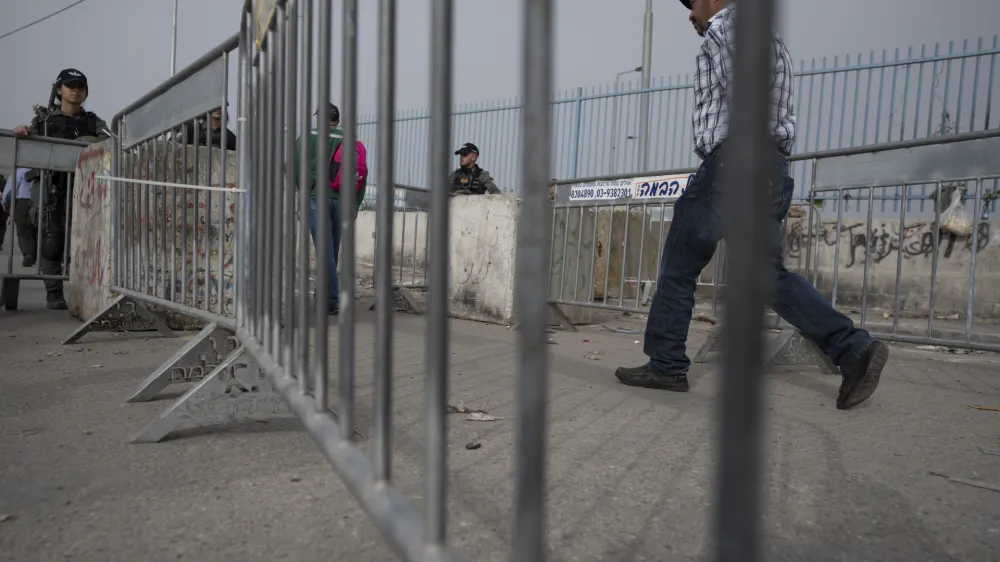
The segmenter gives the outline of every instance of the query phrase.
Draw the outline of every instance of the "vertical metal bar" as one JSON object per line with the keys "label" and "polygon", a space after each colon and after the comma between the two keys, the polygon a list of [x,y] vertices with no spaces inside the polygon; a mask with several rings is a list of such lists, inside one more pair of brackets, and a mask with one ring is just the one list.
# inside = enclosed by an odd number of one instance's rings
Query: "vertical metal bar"
{"label": "vertical metal bar", "polygon": [[642,266],[644,258],[644,249],[645,229],[648,210],[648,203],[642,203],[642,210],[640,230],[640,242],[639,251],[637,259],[638,263],[636,277],[636,302],[635,307],[638,308],[641,294],[642,276]]}
{"label": "vertical metal bar", "polygon": [[[308,323],[309,257],[311,244],[309,228],[309,215],[310,195],[309,179],[312,172],[310,168],[311,135],[310,131],[311,103],[313,63],[313,1],[305,0],[302,4],[301,61],[301,79],[299,95],[299,152],[298,169],[299,223],[298,228],[299,252],[297,266],[299,297],[297,314],[299,337],[296,354],[298,358],[299,392],[304,395],[308,392],[308,373],[310,373],[309,341],[310,327]],[[320,294],[316,288],[316,301]],[[317,311],[314,305],[313,312]]]}
{"label": "vertical metal bar", "polygon": [[[187,253],[188,245],[187,241],[188,231],[188,213],[189,193],[190,189],[184,187],[181,191],[182,204],[181,202],[181,271],[180,280],[181,302],[187,305],[187,277],[188,273],[187,262]],[[188,158],[189,148],[186,137],[186,130],[183,125],[181,129],[183,133],[182,144],[181,168],[183,172],[183,184],[190,184],[190,180],[188,164]]]}
{"label": "vertical metal bar", "polygon": [[[912,65],[907,63],[904,78],[904,85],[901,111],[900,124],[901,127],[899,139],[900,141],[904,140],[905,132],[907,106],[909,89],[910,89],[910,77]],[[907,56],[908,61],[912,60],[912,46],[908,47]]]}
{"label": "vertical metal bar", "polygon": [[724,343],[722,398],[719,407],[721,412],[720,457],[715,515],[717,538],[716,560],[720,562],[755,562],[761,558],[760,522],[763,452],[762,444],[764,399],[762,390],[763,324],[764,307],[769,290],[770,272],[765,269],[771,234],[768,213],[770,200],[769,175],[773,173],[773,146],[767,132],[769,119],[770,85],[773,78],[772,53],[773,0],[743,0],[736,24],[732,122],[723,180],[730,187],[727,191],[726,223],[731,225],[727,244],[733,244],[732,263],[735,278],[742,280],[727,288],[726,325],[730,335]]}
{"label": "vertical metal bar", "polygon": [[[820,92],[817,110],[817,126],[814,150],[820,150],[820,137],[822,130],[821,122],[822,124],[823,107],[825,96],[825,84],[827,65],[826,56],[822,60],[822,70],[825,71],[820,74]],[[823,148],[829,148],[828,146]]]}
{"label": "vertical metal bar", "polygon": [[[926,62],[923,62],[926,57],[926,45],[921,45],[920,59],[917,83],[917,88],[916,109],[913,124],[913,138],[916,139],[919,133],[919,128],[918,124],[920,119],[920,112],[922,104],[922,89],[924,74],[924,70],[926,66]],[[936,77],[932,76],[932,82]]]}
{"label": "vertical metal bar", "polygon": [[[833,132],[834,116],[836,108],[835,100],[839,71],[833,73],[831,88],[831,104],[828,122],[827,141],[826,146],[828,149],[833,148],[832,144]],[[835,56],[834,59],[833,66],[835,70],[839,69],[839,56]],[[846,65],[849,66],[849,56]]]}
{"label": "vertical metal bar", "polygon": [[[592,206],[590,209],[594,217],[593,226],[593,230],[591,248],[591,263],[589,275],[587,279],[587,289],[588,293],[586,302],[594,302],[595,292],[596,266],[598,238],[598,230],[599,206]],[[555,217],[553,213],[553,230]],[[662,221],[661,223],[661,239],[662,237]],[[662,216],[662,204],[661,202],[661,218]],[[550,239],[549,244],[552,245],[552,240]]]}
{"label": "vertical metal bar", "polygon": [[341,242],[340,266],[343,273],[339,287],[340,295],[339,337],[340,351],[339,360],[340,426],[342,440],[352,439],[355,402],[355,354],[356,336],[355,327],[356,245],[354,224],[356,205],[357,154],[355,148],[357,133],[357,25],[358,0],[343,0],[343,38],[342,79],[343,95],[342,132],[340,199]]}
{"label": "vertical metal bar", "polygon": [[255,338],[260,342],[262,331],[264,292],[262,283],[263,279],[263,230],[265,226],[263,220],[265,211],[263,204],[265,191],[264,178],[265,116],[264,107],[267,72],[267,54],[259,51],[254,71],[253,97],[254,109],[251,132],[253,140],[253,178],[251,182],[252,188],[252,212],[254,219],[254,228],[257,232],[251,237],[252,245],[252,261],[249,273],[253,281],[250,291],[252,297],[253,317],[253,330]]}
{"label": "vertical metal bar", "polygon": [[[869,60],[869,66],[866,83],[866,87],[865,106],[863,122],[861,144],[864,145],[867,139],[867,135],[870,111],[871,90],[874,68],[873,69],[875,52],[871,50]],[[852,133],[852,147],[854,146],[853,135],[853,130]],[[878,95],[881,96],[881,90]]]}
{"label": "vertical metal bar", "polygon": [[[855,78],[855,82],[852,119],[850,141],[852,148],[854,145],[855,133],[858,119],[857,119],[861,74],[861,69],[854,72]],[[842,105],[841,123],[841,127],[840,131],[841,137],[838,142],[842,147],[842,138],[844,127],[844,117],[846,113]],[[857,64],[860,67],[862,63],[862,53],[858,53]],[[845,96],[844,101],[846,104],[846,95],[847,81],[845,77]]]}
{"label": "vertical metal bar", "polygon": [[900,312],[900,292],[902,268],[906,228],[905,223],[907,206],[904,202],[908,201],[908,185],[904,183],[901,188],[901,201],[904,203],[899,205],[899,238],[897,252],[897,260],[894,287],[893,314],[893,333],[897,332]]}
{"label": "vertical metal bar", "polygon": [[[932,265],[929,296],[929,309],[927,333],[928,338],[933,338],[933,326],[935,307],[937,277],[938,261],[938,256],[940,249],[940,213],[941,215],[940,203],[934,205],[935,211],[935,216],[932,230],[934,242],[932,257]],[[939,180],[936,184],[935,194],[941,194],[941,183]]]}
{"label": "vertical metal bar", "polygon": [[[884,92],[884,83],[887,55],[887,51],[883,49],[880,73],[878,94],[877,99],[875,130],[875,135],[873,141],[876,145],[879,141],[881,123],[883,92]],[[892,107],[892,98],[895,94],[893,89],[893,96],[890,97],[890,112]],[[866,144],[864,138],[862,144]]]}
{"label": "vertical metal bar", "polygon": [[571,159],[571,177],[575,178],[579,176],[579,154],[582,120],[583,88],[579,86],[576,91],[575,116],[575,121],[573,145]]}
{"label": "vertical metal bar", "polygon": [[623,306],[624,290],[627,262],[627,253],[629,237],[630,223],[630,212],[631,208],[629,199],[625,201],[624,223],[624,231],[622,247],[622,255],[620,273],[620,281],[618,306]]}
{"label": "vertical metal bar", "polygon": [[[314,347],[315,395],[317,411],[328,410],[328,368],[329,362],[326,349],[328,339],[327,302],[325,296],[328,290],[330,275],[337,275],[337,271],[330,271],[328,257],[332,242],[331,218],[329,211],[329,166],[317,164],[316,169],[316,250],[316,293],[314,314],[316,347]],[[331,70],[332,2],[319,2],[318,61],[317,114],[316,163],[328,163],[331,157],[329,110]]]}
{"label": "vertical metal bar", "polygon": [[[615,205],[612,204],[607,207],[609,212],[609,216],[608,239],[606,247],[605,270],[604,275],[605,279],[604,288],[602,295],[602,301],[606,304],[608,301],[608,294],[610,275],[610,270],[612,239],[614,220]],[[598,206],[598,212],[601,210]]]}
{"label": "vertical metal bar", "polygon": [[246,208],[247,194],[244,190],[247,144],[245,139],[248,133],[245,121],[247,117],[246,107],[249,103],[247,86],[248,82],[247,66],[249,56],[247,34],[247,12],[243,11],[238,49],[237,80],[237,124],[236,128],[237,146],[235,177],[235,186],[240,191],[234,194],[235,204],[234,218],[235,234],[235,249],[233,278],[234,282],[235,311],[238,328],[246,328],[245,269],[246,236],[249,226],[249,214]]}
{"label": "vertical metal bar", "polygon": [[376,303],[375,384],[373,402],[375,436],[374,455],[375,478],[382,483],[391,480],[392,460],[392,386],[393,296],[392,279],[394,203],[395,170],[394,166],[395,126],[393,119],[395,112],[396,27],[397,0],[380,0],[379,10],[378,83],[378,145],[377,166],[383,188],[376,191],[376,266],[375,277]]}
{"label": "vertical metal bar", "polygon": [[960,67],[959,80],[958,100],[955,119],[954,121],[955,127],[954,133],[957,134],[960,132],[963,103],[962,103],[964,95],[964,82],[965,78],[968,48],[968,39],[963,39],[962,54]]}
{"label": "vertical metal bar", "polygon": [[[221,99],[219,181],[218,186],[223,189],[227,188],[227,176],[228,166],[227,155],[228,109],[229,71],[229,51],[222,54],[223,70],[223,98]],[[224,316],[224,288],[226,284],[225,272],[224,244],[226,236],[226,215],[229,195],[228,191],[219,191],[218,235],[217,300],[217,312],[220,316]],[[234,298],[234,307],[237,305]]]}
{"label": "vertical metal bar", "polygon": [[[155,288],[155,264],[151,255],[150,238],[155,242],[155,234],[153,230],[155,226],[155,220],[151,212],[151,202],[154,186],[147,184],[142,186],[144,213],[143,235],[144,239],[143,245],[142,264],[145,280],[143,294],[153,295]],[[143,160],[145,165],[143,179],[150,180],[153,176],[152,172],[155,168],[153,161],[155,157],[151,148],[152,138],[143,143]]]}
{"label": "vertical metal bar", "polygon": [[[987,84],[985,119],[983,130],[987,130],[990,128],[991,116],[991,110],[993,94],[994,76],[997,56],[995,52],[990,56],[990,67],[989,78]],[[998,39],[1000,39],[1000,35],[994,35],[992,48],[996,51],[998,47]]]}
{"label": "vertical metal bar", "polygon": [[449,361],[448,321],[449,195],[447,184],[451,158],[451,133],[450,114],[452,102],[452,56],[454,8],[452,0],[433,0],[431,18],[431,99],[428,164],[431,205],[429,232],[428,311],[428,340],[426,366],[426,400],[427,432],[425,541],[432,545],[439,545],[445,542],[447,522],[447,424],[445,415],[448,395]]}
{"label": "vertical metal bar", "polygon": [[523,204],[520,228],[517,233],[516,308],[521,316],[518,338],[517,424],[516,443],[514,546],[511,560],[518,562],[542,562],[546,556],[546,477],[548,357],[546,327],[548,310],[545,272],[550,259],[550,253],[546,238],[551,218],[546,206],[551,158],[551,105],[553,64],[554,0],[524,0],[523,24],[522,85],[524,108],[522,115],[521,169]]}
{"label": "vertical metal bar", "polygon": [[[949,57],[945,65],[946,69],[945,74],[944,90],[942,102],[941,127],[941,134],[950,134],[951,131],[945,131],[945,119],[949,117],[948,107],[953,61],[951,57],[954,52],[954,41],[949,41],[948,50]],[[959,99],[959,104],[962,102]]]}
{"label": "vertical metal bar", "polygon": [[[177,302],[176,297],[177,274],[176,259],[177,238],[176,234],[177,214],[177,189],[175,185],[170,186],[170,245],[169,249],[170,255],[169,264],[169,294],[168,299],[173,302]],[[168,181],[172,184],[178,183],[177,172],[177,155],[178,141],[177,136],[178,128],[171,128],[171,138],[167,142],[168,154],[167,159],[169,167]]]}
{"label": "vertical metal bar", "polygon": [[[895,114],[895,104],[897,81],[899,54],[899,48],[895,49],[894,64],[892,68],[891,89],[889,99],[889,109],[887,133],[886,141],[891,141],[893,134],[893,126]],[[875,142],[878,143],[878,139],[876,138]]]}
{"label": "vertical metal bar", "polygon": [[976,182],[975,201],[973,206],[972,225],[973,229],[971,243],[971,253],[969,271],[969,286],[967,298],[965,340],[967,343],[971,341],[972,327],[973,322],[975,290],[975,278],[977,266],[979,235],[979,227],[980,221],[983,179],[977,177]]}
{"label": "vertical metal bar", "polygon": [[[404,262],[405,242],[406,224],[407,216],[410,214],[408,209],[405,205],[405,195],[406,191],[404,189],[404,206],[402,214],[402,218],[400,232],[401,231],[399,257],[399,284],[403,285],[403,280],[405,261]],[[414,253],[414,269],[416,266],[416,256]]]}
{"label": "vertical metal bar", "polygon": [[[978,96],[980,69],[980,64],[983,57],[981,54],[977,54],[975,57],[974,75],[972,89],[972,96],[970,105],[969,130],[970,132],[975,130],[975,118]],[[982,53],[983,47],[983,38],[979,37],[977,44],[977,53]]]}
{"label": "vertical metal bar", "polygon": [[[584,213],[584,207],[581,205],[577,230],[578,230],[576,264],[576,269],[574,279],[574,284],[573,299],[575,302],[578,298],[578,294],[580,273],[580,262],[582,255],[582,236]],[[568,212],[567,214],[567,222],[568,220]]]}
{"label": "vertical metal bar", "polygon": [[866,230],[865,262],[863,271],[862,294],[862,303],[860,315],[860,325],[863,329],[866,324],[868,295],[869,275],[871,264],[871,252],[873,245],[873,230],[872,225],[874,201],[874,188],[869,186],[868,206]]}
{"label": "vertical metal bar", "polygon": [[[18,191],[17,180],[18,165],[17,164],[18,142],[18,137],[14,136],[12,139],[11,169],[11,175],[8,181],[11,182],[12,189],[11,198],[11,209],[12,213],[16,207],[17,191]],[[8,260],[7,273],[13,273],[14,247],[17,242],[17,227],[15,225],[11,242],[11,247],[8,256]],[[116,262],[113,263],[114,270],[112,278],[114,284],[115,274],[117,271]],[[113,153],[113,159],[112,167],[114,167],[118,160],[114,158],[115,153]],[[0,193],[7,186],[0,186]],[[118,177],[117,171],[113,174]],[[39,260],[36,258],[36,265]],[[113,181],[111,185],[116,185]]]}
{"label": "vertical metal bar", "polygon": [[270,352],[275,359],[280,355],[280,344],[282,328],[282,280],[283,246],[281,242],[282,233],[280,228],[284,212],[283,203],[283,167],[285,132],[285,43],[284,38],[286,21],[282,14],[284,6],[279,4],[275,17],[275,24],[268,48],[273,57],[272,79],[274,83],[271,121],[273,129],[271,134],[272,140],[267,158],[271,163],[269,182],[269,202],[270,208],[268,245],[270,249],[269,274],[271,279],[270,292],[271,306],[269,330],[270,334]]}
{"label": "vertical metal bar", "polygon": [[284,78],[284,149],[282,157],[283,182],[282,225],[281,239],[283,244],[283,258],[282,265],[283,277],[282,338],[280,344],[281,353],[279,362],[290,374],[295,374],[293,366],[294,360],[295,308],[294,301],[295,259],[295,213],[296,207],[294,174],[295,166],[296,106],[297,96],[298,46],[298,24],[297,1],[286,2],[284,15],[279,12],[279,16],[285,16],[284,65],[285,69]]}
{"label": "vertical metal bar", "polygon": [[938,63],[936,59],[940,56],[940,43],[936,43],[935,46],[933,55],[935,60],[932,64],[932,77],[931,90],[929,98],[929,107],[927,125],[927,131],[926,136],[931,137],[933,130],[934,110],[938,80],[938,74],[937,69]]}

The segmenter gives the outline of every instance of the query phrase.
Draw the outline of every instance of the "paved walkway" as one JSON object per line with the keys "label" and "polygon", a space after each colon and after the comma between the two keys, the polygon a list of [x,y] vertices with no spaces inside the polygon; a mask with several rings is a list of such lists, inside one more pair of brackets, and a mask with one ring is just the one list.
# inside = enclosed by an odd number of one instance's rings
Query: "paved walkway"
{"label": "paved walkway", "polygon": [[[77,325],[66,313],[44,311],[40,282],[22,289],[22,310],[0,320],[0,561],[136,562],[369,561],[393,561],[369,522],[293,419],[185,433],[156,445],[131,445],[127,439],[170,402],[124,404],[125,398],[148,373],[182,344],[155,336],[91,334],[75,346],[59,346],[60,339]],[[1000,549],[1000,493],[946,480],[929,471],[1000,486],[1000,457],[978,450],[1000,447],[1000,411],[974,409],[969,406],[1000,407],[1000,357],[988,354],[955,355],[895,346],[882,385],[871,401],[849,413],[833,408],[838,380],[815,369],[785,368],[767,376],[768,420],[766,545],[769,561],[990,561]],[[718,376],[708,364],[695,370],[692,392],[682,395],[623,387],[612,377],[614,366],[642,361],[638,336],[608,332],[595,325],[575,333],[553,333],[549,532],[553,561],[704,561],[709,553]],[[483,409],[505,420],[475,423],[458,414],[450,417],[452,539],[473,561],[507,561],[510,532],[513,393],[515,358],[512,332],[502,327],[456,321],[452,323],[452,403]],[[396,479],[419,508],[423,467],[422,389],[425,319],[400,313],[396,346]],[[370,395],[373,315],[364,308],[358,314],[359,420],[364,430]],[[692,325],[693,346],[704,338],[708,324]],[[637,319],[617,318],[614,327],[638,328]],[[476,451],[463,446],[474,439],[483,445]]]}

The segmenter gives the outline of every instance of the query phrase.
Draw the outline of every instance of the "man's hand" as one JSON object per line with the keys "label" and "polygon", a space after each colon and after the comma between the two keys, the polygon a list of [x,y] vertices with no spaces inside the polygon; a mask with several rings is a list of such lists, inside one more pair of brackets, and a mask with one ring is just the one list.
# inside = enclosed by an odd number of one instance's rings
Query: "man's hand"
{"label": "man's hand", "polygon": [[16,137],[22,138],[26,137],[30,135],[30,130],[27,126],[21,125],[14,128],[13,132]]}

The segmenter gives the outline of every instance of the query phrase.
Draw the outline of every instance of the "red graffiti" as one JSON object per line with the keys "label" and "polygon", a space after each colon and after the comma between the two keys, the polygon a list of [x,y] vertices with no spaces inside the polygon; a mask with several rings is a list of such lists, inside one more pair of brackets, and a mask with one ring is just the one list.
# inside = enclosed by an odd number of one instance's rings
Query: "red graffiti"
{"label": "red graffiti", "polygon": [[104,260],[102,243],[100,238],[95,238],[92,242],[84,244],[83,248],[79,251],[79,259],[73,261],[79,263],[81,268],[85,270],[83,272],[88,285],[92,287],[99,288],[103,286],[104,278]]}

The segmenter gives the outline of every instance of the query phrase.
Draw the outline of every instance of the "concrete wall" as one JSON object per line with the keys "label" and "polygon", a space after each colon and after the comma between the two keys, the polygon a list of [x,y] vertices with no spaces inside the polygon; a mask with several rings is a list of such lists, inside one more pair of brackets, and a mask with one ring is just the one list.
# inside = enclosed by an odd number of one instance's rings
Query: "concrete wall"
{"label": "concrete wall", "polygon": [[[893,306],[897,265],[901,251],[902,259],[899,294],[901,310],[911,315],[927,315],[934,257],[937,256],[937,282],[935,286],[935,315],[946,316],[958,314],[963,320],[966,316],[973,242],[972,237],[958,238],[945,233],[940,234],[939,244],[935,249],[933,220],[907,220],[906,228],[901,228],[898,220],[874,220],[869,233],[864,220],[845,219],[838,238],[835,220],[814,221],[813,229],[807,228],[806,219],[790,219],[786,241],[788,252],[787,264],[790,269],[803,270],[809,246],[819,253],[817,286],[829,296],[832,289],[836,249],[840,247],[837,298],[838,305],[857,307],[861,306],[868,236],[872,236],[868,277],[868,302],[870,307],[891,310]],[[982,318],[1000,318],[1000,220],[979,220],[973,306],[973,315]]]}
{"label": "concrete wall", "polygon": [[105,175],[110,175],[112,140],[88,146],[81,151],[75,176],[71,230],[71,259],[68,269],[69,281],[64,284],[65,294],[70,313],[80,320],[87,320],[102,310],[113,297],[110,291],[111,273],[111,250],[109,246],[111,218],[108,184],[96,178]]}
{"label": "concrete wall", "polygon": [[[452,317],[504,324],[512,324],[514,318],[513,289],[517,222],[519,213],[519,203],[512,195],[462,196],[453,198],[450,203],[450,255],[449,312]],[[402,285],[410,284],[415,276],[417,284],[423,284],[426,271],[428,213],[421,211],[399,212],[394,213],[393,260],[397,277],[402,269]],[[360,263],[373,265],[375,253],[375,211],[360,211],[356,223],[357,257]]]}

